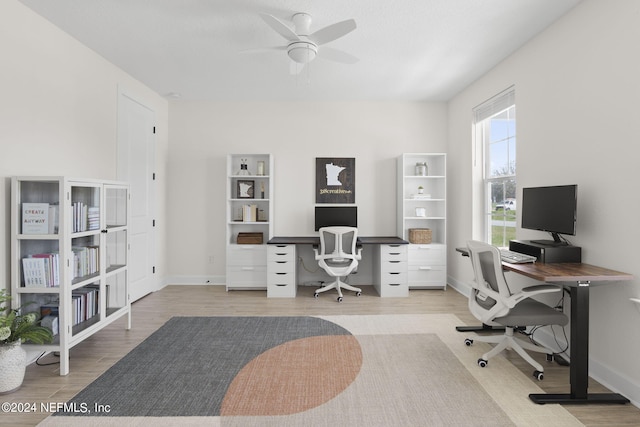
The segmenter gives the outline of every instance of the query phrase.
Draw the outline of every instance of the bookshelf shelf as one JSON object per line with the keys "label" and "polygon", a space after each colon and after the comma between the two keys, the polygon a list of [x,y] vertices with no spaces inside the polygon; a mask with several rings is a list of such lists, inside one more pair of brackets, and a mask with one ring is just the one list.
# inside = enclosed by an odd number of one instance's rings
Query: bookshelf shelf
{"label": "bookshelf shelf", "polygon": [[57,324],[53,343],[44,345],[23,344],[27,351],[54,351],[60,353],[60,376],[69,374],[69,352],[72,347],[103,328],[121,316],[128,315],[127,329],[131,327],[130,305],[128,295],[128,268],[129,250],[127,236],[130,215],[129,185],[122,182],[62,177],[18,177],[11,179],[11,280],[12,306],[17,309],[28,302],[27,310],[38,312],[48,321],[44,325]]}
{"label": "bookshelf shelf", "polygon": [[[267,256],[266,242],[273,236],[273,201],[274,187],[273,182],[274,162],[272,154],[228,154],[227,159],[226,222],[226,289],[267,289],[267,277],[266,272]],[[238,244],[238,233],[257,233],[262,235],[262,244]],[[239,174],[238,171],[246,171],[246,174]]]}

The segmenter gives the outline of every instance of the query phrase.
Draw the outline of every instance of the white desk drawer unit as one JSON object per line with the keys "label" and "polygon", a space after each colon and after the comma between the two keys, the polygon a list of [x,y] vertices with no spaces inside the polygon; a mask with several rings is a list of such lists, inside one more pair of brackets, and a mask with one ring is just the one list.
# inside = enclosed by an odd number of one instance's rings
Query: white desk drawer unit
{"label": "white desk drawer unit", "polygon": [[376,255],[375,260],[376,264],[376,278],[374,286],[380,297],[408,297],[407,266],[408,266],[407,257],[407,245],[404,244],[381,245],[376,246]]}
{"label": "white desk drawer unit", "polygon": [[441,288],[446,289],[446,253],[445,246],[440,244],[410,244],[408,250],[409,250],[408,263],[408,280],[409,288]]}
{"label": "white desk drawer unit", "polygon": [[297,287],[296,278],[296,254],[295,245],[268,245],[267,254],[268,267],[267,278],[267,298],[292,298],[296,296]]}
{"label": "white desk drawer unit", "polygon": [[266,289],[267,285],[267,249],[266,245],[229,245],[227,248],[227,290],[232,289]]}

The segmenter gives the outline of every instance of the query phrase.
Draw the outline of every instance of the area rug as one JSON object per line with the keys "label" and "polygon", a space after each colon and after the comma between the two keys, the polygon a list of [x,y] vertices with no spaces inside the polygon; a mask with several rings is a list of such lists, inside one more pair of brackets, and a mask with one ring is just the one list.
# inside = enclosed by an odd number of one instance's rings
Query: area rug
{"label": "area rug", "polygon": [[493,426],[535,425],[574,426],[582,424],[559,405],[537,405],[528,400],[528,394],[541,392],[538,386],[502,357],[492,359],[490,368],[479,368],[475,361],[486,350],[485,343],[466,348],[463,336],[454,330],[461,323],[454,315],[394,315],[298,317],[174,317],[67,403],[67,411],[54,414],[42,422],[41,426],[172,425],[255,426]]}

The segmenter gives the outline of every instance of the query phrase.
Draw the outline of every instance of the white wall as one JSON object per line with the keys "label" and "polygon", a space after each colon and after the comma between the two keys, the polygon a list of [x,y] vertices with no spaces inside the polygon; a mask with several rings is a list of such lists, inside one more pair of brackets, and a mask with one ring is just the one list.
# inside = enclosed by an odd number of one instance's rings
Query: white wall
{"label": "white wall", "polygon": [[[638,363],[640,351],[640,310],[628,298],[640,296],[640,266],[637,262],[640,231],[638,216],[640,201],[635,187],[640,180],[638,148],[640,109],[637,104],[640,97],[638,43],[640,39],[640,2],[629,0],[610,2],[587,0],[501,64],[450,101],[448,110],[450,175],[449,186],[449,243],[451,248],[462,245],[472,236],[471,199],[471,111],[474,106],[515,83],[517,116],[517,177],[520,196],[522,187],[578,183],[578,216],[577,235],[569,240],[583,248],[583,262],[599,265],[633,274],[636,280],[591,287],[590,347],[591,371],[594,376],[621,391],[638,405],[640,401],[640,371]],[[462,286],[472,278],[469,262],[449,250],[449,274],[451,284]],[[540,232],[517,229],[518,238],[547,238]]]}
{"label": "white wall", "polygon": [[[380,234],[395,235],[396,159],[402,152],[446,152],[446,108],[445,104],[364,102],[360,103],[226,103],[172,102],[170,106],[171,128],[170,132],[169,241],[169,274],[182,279],[186,276],[208,276],[218,280],[225,274],[225,210],[226,154],[231,153],[271,153],[275,157],[275,235],[313,235],[315,157],[356,157],[356,200],[359,210],[359,227],[363,235]],[[214,258],[214,264],[207,263],[212,254]]]}
{"label": "white wall", "polygon": [[[82,178],[116,179],[116,138],[118,85],[125,88],[154,110],[158,121],[157,156],[160,171],[164,171],[168,140],[168,106],[165,100],[15,0],[3,0],[0,4],[0,51],[2,55],[0,75],[3,91],[0,102],[0,176],[3,180],[0,190],[0,198],[3,207],[0,211],[0,274],[1,286],[9,288],[10,218],[10,177],[14,175],[64,175]],[[164,233],[160,231],[158,239],[163,248],[166,241]],[[164,203],[165,189],[161,188],[159,203]],[[164,220],[164,207],[160,205],[159,218]],[[164,250],[159,255],[159,261],[164,262]]]}

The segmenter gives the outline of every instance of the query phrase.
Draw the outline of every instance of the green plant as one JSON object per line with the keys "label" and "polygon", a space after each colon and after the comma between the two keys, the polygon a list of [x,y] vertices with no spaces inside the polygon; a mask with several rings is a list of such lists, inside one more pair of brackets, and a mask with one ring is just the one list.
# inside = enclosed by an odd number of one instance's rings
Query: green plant
{"label": "green plant", "polygon": [[42,344],[51,342],[53,338],[52,332],[47,328],[39,325],[38,313],[32,312],[21,313],[22,309],[30,304],[26,304],[17,309],[12,309],[9,304],[11,297],[4,288],[0,292],[0,345],[13,343],[17,341],[23,342],[28,341],[38,344]]}

